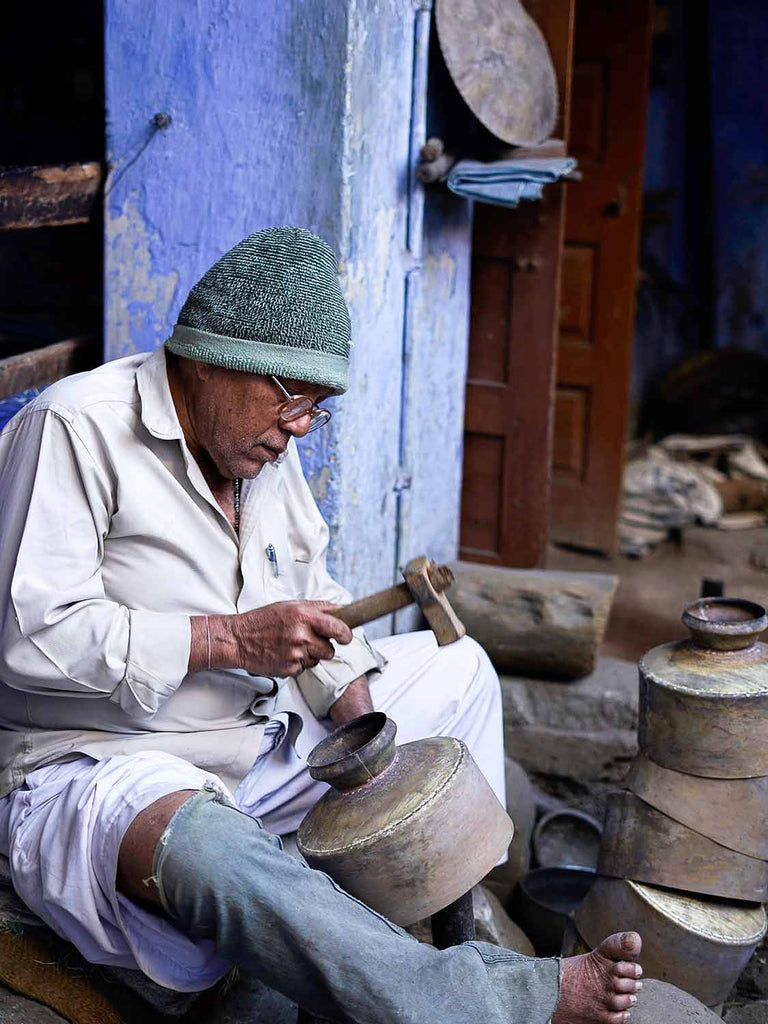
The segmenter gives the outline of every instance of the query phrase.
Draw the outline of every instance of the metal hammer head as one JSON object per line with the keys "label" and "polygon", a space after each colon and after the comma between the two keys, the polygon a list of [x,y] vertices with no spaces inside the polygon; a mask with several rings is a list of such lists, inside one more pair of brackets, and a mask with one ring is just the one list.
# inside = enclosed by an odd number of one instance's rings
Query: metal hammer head
{"label": "metal hammer head", "polygon": [[[403,570],[403,576],[415,600],[419,605],[440,646],[452,643],[464,636],[466,631],[464,626],[450,606],[444,591],[453,579],[453,575],[448,567],[437,567],[425,557],[421,556],[410,561]],[[446,573],[450,578],[442,579]]]}

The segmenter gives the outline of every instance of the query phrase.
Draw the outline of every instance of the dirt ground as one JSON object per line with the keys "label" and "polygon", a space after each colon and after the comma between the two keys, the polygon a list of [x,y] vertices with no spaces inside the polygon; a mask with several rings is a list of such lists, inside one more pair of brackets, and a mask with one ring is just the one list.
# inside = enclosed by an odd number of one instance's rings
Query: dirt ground
{"label": "dirt ground", "polygon": [[635,660],[651,647],[688,635],[680,620],[684,605],[700,596],[701,580],[706,578],[723,580],[726,596],[747,598],[764,605],[768,604],[768,572],[755,567],[753,561],[768,563],[768,527],[739,531],[725,531],[694,526],[684,532],[681,543],[665,542],[643,559],[632,559],[621,556],[611,558],[552,546],[548,551],[546,568],[572,571],[614,573],[621,578],[614,602],[601,655]]}

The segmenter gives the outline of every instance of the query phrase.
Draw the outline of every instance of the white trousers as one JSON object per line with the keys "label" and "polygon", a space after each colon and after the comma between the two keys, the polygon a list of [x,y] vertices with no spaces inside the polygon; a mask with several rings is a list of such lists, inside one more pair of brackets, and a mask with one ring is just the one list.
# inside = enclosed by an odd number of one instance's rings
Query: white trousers
{"label": "white trousers", "polygon": [[[216,955],[210,940],[194,941],[181,933],[165,918],[146,911],[116,890],[118,854],[124,833],[139,812],[164,795],[178,790],[206,788],[219,792],[222,799],[261,819],[265,829],[281,835],[293,832],[327,787],[311,779],[303,761],[286,739],[284,715],[270,723],[257,761],[232,797],[216,777],[170,754],[151,752],[95,760],[88,757],[39,769],[28,777],[25,785],[0,801],[0,852],[9,857],[14,887],[25,903],[57,933],[74,944],[89,961],[141,970],[161,985],[181,991],[201,990],[215,983],[229,969]],[[398,744],[434,735],[451,735],[464,741],[502,803],[505,798],[501,706],[499,681],[483,650],[469,638],[439,649],[431,632],[388,637],[375,643],[390,663],[372,686],[373,706],[389,715],[398,726]],[[292,697],[305,723],[297,748],[304,754],[333,729],[330,722],[316,720],[294,686]]]}

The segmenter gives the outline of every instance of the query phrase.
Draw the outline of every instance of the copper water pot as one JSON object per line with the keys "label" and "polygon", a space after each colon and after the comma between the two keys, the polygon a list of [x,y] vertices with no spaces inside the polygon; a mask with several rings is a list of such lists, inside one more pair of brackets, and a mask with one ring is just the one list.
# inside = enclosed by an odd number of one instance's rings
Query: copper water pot
{"label": "copper water pot", "polygon": [[639,662],[640,680],[639,743],[642,753],[656,764],[675,771],[703,777],[725,779],[753,778],[768,775],[768,646],[757,639],[768,624],[765,609],[757,603],[733,598],[704,598],[686,606],[682,619],[691,633],[691,639],[662,645],[649,651]]}
{"label": "copper water pot", "polygon": [[310,866],[325,871],[346,890],[395,923],[406,926],[449,905],[486,875],[506,852],[514,831],[512,822],[461,740],[440,736],[395,747],[396,725],[382,713],[373,711],[347,724],[322,741],[308,756],[311,777],[330,783],[332,787],[306,816],[298,831],[298,847]]}

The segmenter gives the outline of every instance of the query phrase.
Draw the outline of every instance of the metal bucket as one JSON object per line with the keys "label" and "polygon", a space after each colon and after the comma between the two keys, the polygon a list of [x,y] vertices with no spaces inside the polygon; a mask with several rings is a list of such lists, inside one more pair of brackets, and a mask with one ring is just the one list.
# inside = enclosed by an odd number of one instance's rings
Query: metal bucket
{"label": "metal bucket", "polygon": [[520,881],[513,894],[510,906],[510,916],[521,927],[531,940],[539,956],[553,956],[559,954],[567,924],[573,911],[579,906],[597,877],[592,870],[576,867],[541,867],[528,872]]}
{"label": "metal bucket", "polygon": [[587,813],[571,808],[563,808],[551,811],[542,817],[536,826],[533,836],[533,847],[538,865],[542,867],[580,867],[595,871],[599,856],[602,827],[598,821]]}

